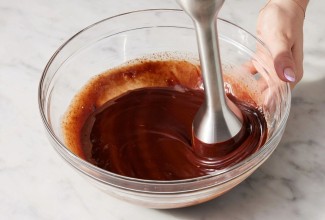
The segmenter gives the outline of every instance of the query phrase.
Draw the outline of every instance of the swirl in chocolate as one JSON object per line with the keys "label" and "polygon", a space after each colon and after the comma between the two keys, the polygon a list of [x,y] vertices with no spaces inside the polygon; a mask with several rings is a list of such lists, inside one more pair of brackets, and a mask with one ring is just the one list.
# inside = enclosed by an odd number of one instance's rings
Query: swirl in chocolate
{"label": "swirl in chocolate", "polygon": [[[233,165],[241,161],[260,149],[266,140],[267,132],[267,125],[263,115],[255,106],[239,100],[228,93],[228,97],[241,109],[244,117],[243,127],[239,134],[231,140],[213,145],[208,145],[192,138],[192,121],[197,111],[204,100],[204,92],[194,86],[190,87],[179,82],[182,81],[173,74],[167,77],[173,80],[167,80],[168,85],[142,88],[137,88],[121,94],[98,106],[92,105],[92,109],[86,114],[79,114],[84,117],[73,117],[77,125],[78,130],[73,131],[78,140],[73,143],[79,143],[78,152],[88,161],[106,170],[125,176],[142,179],[159,180],[176,180],[192,178],[203,176]],[[120,80],[126,74],[132,73],[132,80],[143,77],[143,71],[148,69],[144,67],[149,65],[151,72],[163,64],[170,67],[165,69],[170,72],[171,63],[179,65],[178,61],[162,62],[150,61],[130,66],[113,74],[106,75],[112,80],[114,78]],[[186,69],[191,69],[191,75],[196,75],[197,68],[189,68],[190,63],[186,63]],[[199,74],[192,84],[196,85],[199,81]],[[96,94],[90,92],[91,85],[85,94]],[[85,99],[84,104],[89,104],[91,99]],[[66,125],[66,134],[72,133]],[[169,74],[160,74],[162,78]],[[92,95],[92,101],[98,100]],[[160,67],[159,71],[164,70]]]}

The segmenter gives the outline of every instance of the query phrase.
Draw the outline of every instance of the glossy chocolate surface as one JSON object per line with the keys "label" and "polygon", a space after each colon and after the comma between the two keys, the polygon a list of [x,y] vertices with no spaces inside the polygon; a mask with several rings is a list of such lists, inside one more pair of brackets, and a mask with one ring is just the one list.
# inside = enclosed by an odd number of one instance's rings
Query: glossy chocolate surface
{"label": "glossy chocolate surface", "polygon": [[[262,113],[254,105],[239,100],[230,94],[227,95],[241,110],[244,116],[243,127],[239,134],[232,139],[215,145],[204,144],[192,137],[192,121],[197,111],[204,100],[204,92],[198,88],[200,81],[200,75],[195,65],[181,61],[160,62],[154,61],[148,61],[118,69],[92,81],[80,94],[76,102],[72,104],[64,126],[67,143],[74,143],[73,147],[83,158],[97,166],[120,175],[142,179],[159,180],[175,180],[192,178],[206,175],[235,164],[241,161],[258,150],[265,142],[267,135],[267,124]],[[164,82],[160,84],[153,83],[145,88],[135,88],[125,93],[120,94],[103,103],[102,95],[95,86],[100,82],[100,88],[110,86],[104,82],[115,83],[116,87],[128,85],[129,81],[134,81],[147,78]],[[83,103],[84,111],[76,109],[78,101]],[[186,73],[187,77],[178,77]],[[69,126],[71,122],[75,122],[74,126]]]}

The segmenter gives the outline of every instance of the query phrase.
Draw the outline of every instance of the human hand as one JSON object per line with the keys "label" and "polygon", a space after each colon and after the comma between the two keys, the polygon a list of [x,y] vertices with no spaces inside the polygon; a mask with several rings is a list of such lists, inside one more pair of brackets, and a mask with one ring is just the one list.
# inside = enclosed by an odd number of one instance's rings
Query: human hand
{"label": "human hand", "polygon": [[305,12],[308,2],[308,0],[270,0],[267,4],[260,12],[257,24],[257,35],[267,46],[270,50],[273,61],[274,68],[279,78],[284,81],[291,83],[291,88],[293,88],[301,79],[303,75],[303,27]]}

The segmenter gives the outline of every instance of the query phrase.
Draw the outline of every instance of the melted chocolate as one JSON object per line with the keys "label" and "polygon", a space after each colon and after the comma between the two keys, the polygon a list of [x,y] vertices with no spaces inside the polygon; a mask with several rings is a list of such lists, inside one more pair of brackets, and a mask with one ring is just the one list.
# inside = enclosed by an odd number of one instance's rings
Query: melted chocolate
{"label": "melted chocolate", "polygon": [[[192,178],[206,175],[238,163],[261,148],[267,138],[267,125],[263,115],[256,107],[247,92],[239,95],[248,99],[243,102],[228,93],[228,97],[241,109],[244,116],[243,127],[239,134],[231,140],[215,145],[204,144],[194,138],[192,144],[192,121],[204,98],[204,92],[198,88],[201,81],[199,67],[189,62],[173,60],[169,61],[146,61],[112,70],[100,75],[88,83],[80,93],[76,96],[63,121],[63,126],[66,144],[74,153],[99,167],[118,174],[141,179],[160,180],[175,180]],[[122,93],[127,90],[131,91]]]}
{"label": "melted chocolate", "polygon": [[264,142],[266,135],[266,123],[262,114],[256,109],[231,97],[243,112],[244,116],[244,125],[236,140],[231,140],[216,145],[196,144],[192,148],[192,121],[204,98],[204,93],[200,90],[187,89],[179,87],[176,88],[148,88],[135,90],[109,101],[93,113],[86,122],[82,131],[82,138],[83,148],[87,160],[102,168],[112,172],[126,176],[144,179],[159,180],[177,180],[202,176],[237,163],[258,150]]}

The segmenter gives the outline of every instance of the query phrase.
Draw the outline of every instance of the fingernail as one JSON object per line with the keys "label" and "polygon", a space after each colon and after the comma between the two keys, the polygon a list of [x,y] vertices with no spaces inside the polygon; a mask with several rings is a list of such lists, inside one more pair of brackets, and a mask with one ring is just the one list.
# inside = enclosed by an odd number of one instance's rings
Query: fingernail
{"label": "fingernail", "polygon": [[284,75],[287,80],[291,82],[295,82],[296,79],[294,71],[293,72],[292,68],[285,68],[284,71]]}

